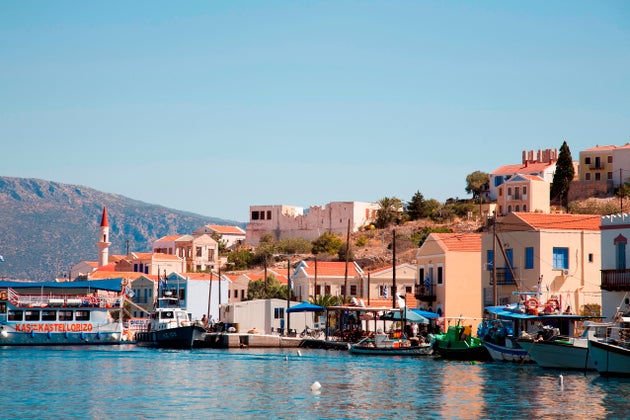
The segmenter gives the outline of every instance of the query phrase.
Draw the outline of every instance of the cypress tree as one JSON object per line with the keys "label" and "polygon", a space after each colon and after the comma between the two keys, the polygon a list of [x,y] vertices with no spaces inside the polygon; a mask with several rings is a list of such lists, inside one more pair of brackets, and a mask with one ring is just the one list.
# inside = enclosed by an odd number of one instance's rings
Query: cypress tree
{"label": "cypress tree", "polygon": [[575,171],[571,154],[569,147],[565,140],[561,147],[557,162],[556,163],[556,168],[550,190],[551,201],[555,200],[560,201],[562,206],[566,208],[568,207],[568,198],[569,186],[575,175]]}

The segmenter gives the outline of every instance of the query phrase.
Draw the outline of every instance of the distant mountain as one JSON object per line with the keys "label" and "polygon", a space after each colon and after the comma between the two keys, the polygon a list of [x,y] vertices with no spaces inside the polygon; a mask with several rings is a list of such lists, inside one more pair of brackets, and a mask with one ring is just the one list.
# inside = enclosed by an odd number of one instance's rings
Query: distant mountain
{"label": "distant mountain", "polygon": [[107,207],[108,219],[110,227],[110,254],[126,254],[127,242],[130,251],[150,252],[152,242],[162,236],[174,234],[187,234],[206,224],[231,225],[243,226],[243,223],[184,212],[142,202],[119,195],[100,192],[91,188],[36,179],[0,177],[0,253],[4,258],[4,262],[0,262],[0,278],[11,279],[49,280],[66,275],[74,264],[82,260],[97,261],[98,251],[99,230],[103,207]]}

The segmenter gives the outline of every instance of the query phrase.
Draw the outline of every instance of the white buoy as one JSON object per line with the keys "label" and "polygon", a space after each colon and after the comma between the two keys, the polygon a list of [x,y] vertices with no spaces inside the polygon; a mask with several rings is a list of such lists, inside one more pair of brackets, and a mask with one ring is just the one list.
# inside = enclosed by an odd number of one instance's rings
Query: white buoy
{"label": "white buoy", "polygon": [[321,384],[317,381],[315,381],[311,386],[311,390],[314,392],[320,391],[321,387]]}
{"label": "white buoy", "polygon": [[288,361],[288,355],[285,355],[285,361]]}
{"label": "white buoy", "polygon": [[298,357],[301,357],[301,351],[299,350],[297,350],[297,353]]}
{"label": "white buoy", "polygon": [[563,380],[563,376],[561,373],[559,376],[559,384],[561,389],[563,389],[563,384],[564,386]]}

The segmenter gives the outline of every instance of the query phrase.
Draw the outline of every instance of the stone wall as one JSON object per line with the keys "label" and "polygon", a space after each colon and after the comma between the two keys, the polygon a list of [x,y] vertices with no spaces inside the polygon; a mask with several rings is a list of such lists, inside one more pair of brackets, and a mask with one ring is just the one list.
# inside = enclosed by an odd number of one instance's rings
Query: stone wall
{"label": "stone wall", "polygon": [[572,181],[569,187],[568,200],[569,202],[577,200],[581,200],[596,197],[604,197],[611,196],[614,191],[613,183],[606,181]]}

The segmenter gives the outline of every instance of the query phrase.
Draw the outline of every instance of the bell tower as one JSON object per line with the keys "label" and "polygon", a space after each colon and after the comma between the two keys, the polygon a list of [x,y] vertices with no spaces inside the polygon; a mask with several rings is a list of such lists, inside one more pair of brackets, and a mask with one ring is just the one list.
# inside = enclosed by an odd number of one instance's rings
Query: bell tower
{"label": "bell tower", "polygon": [[111,242],[109,242],[109,228],[107,216],[106,208],[104,205],[100,227],[100,233],[99,240],[97,243],[99,249],[98,268],[108,264],[108,257],[109,247],[111,246]]}

